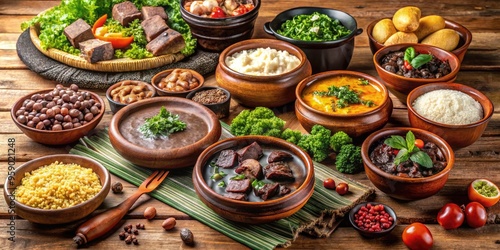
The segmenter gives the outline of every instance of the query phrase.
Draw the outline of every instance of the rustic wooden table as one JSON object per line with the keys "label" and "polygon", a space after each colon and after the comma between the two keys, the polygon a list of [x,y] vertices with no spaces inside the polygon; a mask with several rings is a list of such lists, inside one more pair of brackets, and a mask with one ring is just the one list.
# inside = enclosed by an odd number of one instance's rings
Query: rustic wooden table
{"label": "rustic wooden table", "polygon": [[[395,209],[400,221],[390,236],[378,239],[364,239],[345,220],[329,238],[316,239],[301,235],[293,244],[290,249],[375,248],[406,248],[400,238],[404,229],[410,222],[419,221],[426,223],[434,236],[434,249],[500,248],[500,203],[488,209],[489,223],[482,228],[474,229],[464,226],[456,230],[446,231],[436,223],[436,215],[440,207],[448,202],[467,204],[466,187],[473,179],[487,177],[500,186],[500,113],[496,111],[482,137],[473,145],[456,151],[456,162],[446,185],[439,193],[427,199],[410,202],[403,202],[392,199],[378,191],[372,199],[389,205]],[[263,24],[285,9],[300,6],[321,6],[343,10],[355,17],[360,28],[366,29],[368,23],[377,18],[390,16],[400,7],[414,5],[421,8],[423,15],[437,14],[465,25],[473,33],[473,40],[466,55],[456,81],[479,89],[493,101],[496,110],[500,110],[500,89],[498,83],[500,76],[500,25],[500,2],[493,0],[458,1],[452,0],[391,1],[387,4],[383,1],[344,0],[330,1],[311,0],[307,1],[291,1],[265,0],[262,4],[256,24],[254,37],[271,37],[262,30]],[[57,82],[45,79],[28,69],[18,57],[16,51],[16,42],[21,32],[20,24],[48,8],[58,5],[61,1],[20,1],[0,0],[0,171],[0,185],[2,186],[7,175],[8,159],[8,140],[15,139],[15,166],[41,156],[58,153],[67,153],[72,146],[49,147],[31,141],[12,122],[9,111],[14,101],[26,94],[43,88],[53,88]],[[246,247],[182,213],[156,200],[142,198],[143,202],[126,216],[126,223],[144,223],[142,212],[146,206],[155,206],[159,212],[157,218],[146,223],[147,230],[141,231],[139,248],[149,249],[174,249],[185,248],[178,235],[179,231],[166,232],[161,227],[161,223],[166,217],[175,216],[178,228],[186,227],[191,229],[195,236],[197,249],[245,249]],[[10,214],[7,203],[1,198],[0,205],[0,249],[63,249],[76,248],[72,241],[75,226],[39,226]],[[349,69],[377,76],[373,65],[366,34],[356,37],[354,54]],[[393,114],[387,126],[409,126],[406,107],[391,96],[395,105]],[[127,246],[119,240],[117,231],[103,239],[92,243],[88,248],[105,249],[123,249]],[[282,118],[287,120],[287,126],[296,129],[302,129],[295,117],[292,106],[286,106],[275,109]],[[123,196],[109,195],[102,207],[115,206],[137,188],[125,182],[125,192]],[[96,129],[101,129],[108,125],[112,115],[108,105],[105,116]],[[372,185],[363,172],[349,177],[367,185]],[[231,117],[224,121],[228,122],[243,108],[233,101],[231,109]],[[207,85],[217,85],[213,74],[207,77]],[[104,98],[104,90],[95,90]]]}

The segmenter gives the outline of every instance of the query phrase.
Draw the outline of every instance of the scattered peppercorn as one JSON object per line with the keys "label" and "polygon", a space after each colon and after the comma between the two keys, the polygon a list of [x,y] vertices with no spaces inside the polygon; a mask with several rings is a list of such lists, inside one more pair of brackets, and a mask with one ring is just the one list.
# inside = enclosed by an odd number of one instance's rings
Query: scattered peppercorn
{"label": "scattered peppercorn", "polygon": [[119,236],[120,240],[125,240],[125,239],[127,236],[126,231],[125,233],[124,231],[120,233]]}
{"label": "scattered peppercorn", "polygon": [[132,240],[132,241],[134,245],[138,245],[139,243],[137,239],[136,238]]}
{"label": "scattered peppercorn", "polygon": [[136,229],[133,229],[132,233],[135,235],[138,235],[139,233],[140,232]]}
{"label": "scattered peppercorn", "polygon": [[185,228],[182,228],[180,232],[180,236],[182,240],[186,245],[193,246],[194,244],[194,238],[193,234],[189,229]]}
{"label": "scattered peppercorn", "polygon": [[145,229],[145,225],[140,223],[137,223],[136,225],[136,229]]}
{"label": "scattered peppercorn", "polygon": [[132,235],[128,235],[126,239],[125,240],[126,245],[127,244],[131,244],[133,239],[132,240]]}
{"label": "scattered peppercorn", "polygon": [[114,182],[111,189],[112,189],[112,192],[116,194],[124,192],[123,191],[123,187],[122,183],[117,181],[118,182]]}

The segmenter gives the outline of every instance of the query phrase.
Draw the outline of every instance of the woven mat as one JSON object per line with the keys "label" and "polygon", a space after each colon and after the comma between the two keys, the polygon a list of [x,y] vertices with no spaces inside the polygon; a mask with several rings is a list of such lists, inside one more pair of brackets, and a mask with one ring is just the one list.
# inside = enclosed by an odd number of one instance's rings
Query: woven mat
{"label": "woven mat", "polygon": [[164,70],[172,68],[187,68],[195,70],[204,75],[214,72],[218,62],[219,54],[205,51],[199,50],[194,54],[181,61],[152,69],[140,71],[111,73],[93,71],[75,68],[52,59],[46,56],[38,50],[32,42],[29,33],[29,28],[20,35],[17,41],[16,46],[17,52],[19,57],[28,68],[38,74],[48,79],[67,85],[73,83],[82,88],[104,89],[117,82],[124,80],[138,80],[150,82],[152,77],[157,73]]}
{"label": "woven mat", "polygon": [[[352,180],[324,165],[319,163],[315,163],[315,191],[304,207],[292,216],[270,223],[259,225],[250,225],[233,222],[220,217],[198,199],[192,184],[192,169],[189,168],[171,171],[166,180],[155,190],[150,193],[151,196],[183,212],[225,235],[253,249],[272,249],[279,246],[284,247],[290,246],[300,233],[308,234],[314,237],[327,237],[331,235],[342,217],[355,205],[364,200],[376,190]],[[113,148],[109,140],[106,128],[92,136],[82,138],[79,143],[69,153],[90,157],[102,163],[111,173],[124,179],[135,185],[139,186],[152,172],[152,170],[136,166],[122,158]],[[326,178],[332,178],[337,182],[348,182],[350,193],[344,196],[340,196],[334,191],[325,189],[322,185],[322,180]],[[221,139],[231,137],[227,124],[222,123],[223,127]]]}

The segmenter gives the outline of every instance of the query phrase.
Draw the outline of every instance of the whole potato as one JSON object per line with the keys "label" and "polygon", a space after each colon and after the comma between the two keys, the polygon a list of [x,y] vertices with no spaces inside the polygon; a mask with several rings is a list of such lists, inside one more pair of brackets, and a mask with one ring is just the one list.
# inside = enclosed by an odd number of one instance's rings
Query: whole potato
{"label": "whole potato", "polygon": [[444,18],[438,15],[431,15],[423,17],[419,20],[419,25],[418,29],[414,32],[417,36],[419,41],[420,41],[427,36],[432,33],[441,29],[445,29],[445,22]]}
{"label": "whole potato", "polygon": [[398,9],[393,16],[392,20],[397,30],[405,32],[412,32],[416,30],[419,26],[419,20],[421,16],[421,10],[417,7],[412,6],[409,6]]}
{"label": "whole potato", "polygon": [[394,44],[407,43],[416,43],[418,42],[418,38],[417,37],[414,33],[410,32],[403,32],[399,31],[397,32],[388,38],[384,44],[386,46]]}
{"label": "whole potato", "polygon": [[380,43],[384,43],[390,36],[397,32],[397,31],[391,19],[386,18],[381,20],[375,24],[372,31],[372,35],[375,40]]}
{"label": "whole potato", "polygon": [[460,38],[457,32],[451,29],[446,28],[437,31],[429,35],[422,40],[421,43],[435,46],[441,48],[445,50],[450,51],[454,50],[457,46]]}

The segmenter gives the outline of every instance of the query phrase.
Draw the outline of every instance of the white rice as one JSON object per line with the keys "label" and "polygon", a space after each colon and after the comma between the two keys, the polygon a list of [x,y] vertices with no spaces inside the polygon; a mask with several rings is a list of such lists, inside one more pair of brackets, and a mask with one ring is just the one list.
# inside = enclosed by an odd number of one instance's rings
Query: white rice
{"label": "white rice", "polygon": [[483,110],[481,104],[468,95],[460,91],[446,89],[444,90],[435,90],[424,94],[415,99],[412,105],[415,111],[426,118],[436,122],[452,125],[459,125],[470,124],[478,121],[483,118]]}

